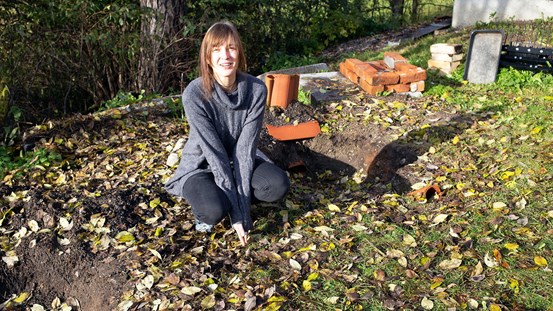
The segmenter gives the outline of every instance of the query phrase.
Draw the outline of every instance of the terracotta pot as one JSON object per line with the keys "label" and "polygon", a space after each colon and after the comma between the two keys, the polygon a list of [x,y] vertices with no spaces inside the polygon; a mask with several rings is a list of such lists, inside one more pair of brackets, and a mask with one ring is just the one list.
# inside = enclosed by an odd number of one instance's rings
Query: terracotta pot
{"label": "terracotta pot", "polygon": [[267,103],[268,106],[277,106],[285,109],[293,100],[297,100],[298,96],[299,82],[299,75],[295,74],[290,75],[288,74],[272,74],[266,76],[265,81],[268,90]]}
{"label": "terracotta pot", "polygon": [[295,140],[311,138],[317,136],[321,132],[319,123],[316,120],[300,123],[297,125],[289,125],[279,126],[267,125],[267,129],[270,136],[280,141]]}
{"label": "terracotta pot", "polygon": [[442,192],[438,185],[429,185],[427,186],[422,188],[408,193],[408,195],[417,197],[421,198],[430,199],[435,195],[438,195],[438,199],[442,196]]}

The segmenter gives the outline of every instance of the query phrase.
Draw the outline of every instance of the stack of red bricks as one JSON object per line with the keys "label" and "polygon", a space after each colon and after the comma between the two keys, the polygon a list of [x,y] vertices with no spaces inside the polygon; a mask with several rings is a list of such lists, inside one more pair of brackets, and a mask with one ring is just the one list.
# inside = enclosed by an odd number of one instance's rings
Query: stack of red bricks
{"label": "stack of red bricks", "polygon": [[352,58],[347,59],[340,64],[340,72],[351,81],[361,87],[363,90],[372,95],[376,95],[383,92],[395,92],[399,93],[410,92],[424,92],[426,76],[426,70],[408,63],[407,59],[396,52],[385,52],[383,60],[364,62],[360,60]]}

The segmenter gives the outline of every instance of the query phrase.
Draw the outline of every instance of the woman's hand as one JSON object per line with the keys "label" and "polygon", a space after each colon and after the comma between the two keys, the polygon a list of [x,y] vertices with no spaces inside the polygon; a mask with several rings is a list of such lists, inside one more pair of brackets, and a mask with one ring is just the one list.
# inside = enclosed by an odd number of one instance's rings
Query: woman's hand
{"label": "woman's hand", "polygon": [[247,233],[244,229],[243,225],[240,223],[236,223],[238,224],[233,224],[232,226],[238,235],[240,241],[242,246],[245,246],[247,243],[249,238]]}

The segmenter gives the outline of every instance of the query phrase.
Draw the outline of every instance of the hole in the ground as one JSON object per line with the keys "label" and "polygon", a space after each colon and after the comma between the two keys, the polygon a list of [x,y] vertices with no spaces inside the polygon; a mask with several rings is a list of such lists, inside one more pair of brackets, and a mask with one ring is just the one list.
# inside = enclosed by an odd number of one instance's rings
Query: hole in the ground
{"label": "hole in the ground", "polygon": [[19,260],[13,267],[8,267],[5,263],[0,264],[0,298],[2,302],[22,293],[28,293],[32,295],[24,304],[30,306],[37,303],[48,309],[56,296],[61,301],[73,305],[75,310],[113,310],[116,306],[120,291],[126,280],[123,268],[119,266],[117,260],[95,256],[74,245],[70,248],[61,246],[57,244],[55,237],[45,235],[34,241],[23,239],[21,244],[15,249]]}

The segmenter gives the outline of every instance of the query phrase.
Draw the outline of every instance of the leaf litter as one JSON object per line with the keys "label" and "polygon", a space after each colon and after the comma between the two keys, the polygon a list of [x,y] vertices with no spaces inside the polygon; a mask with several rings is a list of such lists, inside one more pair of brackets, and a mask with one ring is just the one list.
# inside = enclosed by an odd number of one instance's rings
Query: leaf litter
{"label": "leaf litter", "polygon": [[[0,230],[3,249],[0,286],[12,289],[1,297],[12,307],[23,305],[57,309],[78,304],[95,310],[172,309],[315,310],[330,306],[356,310],[376,304],[389,309],[414,308],[433,309],[439,305],[449,308],[518,308],[517,294],[530,290],[550,301],[549,293],[531,285],[534,271],[550,277],[551,245],[543,231],[531,225],[539,221],[551,222],[551,210],[547,206],[532,214],[543,193],[520,184],[530,179],[536,187],[551,180],[550,168],[522,166],[487,131],[509,127],[488,110],[460,113],[444,99],[434,97],[414,99],[399,95],[375,98],[349,89],[348,100],[303,107],[300,114],[311,113],[327,130],[312,140],[284,143],[262,136],[262,148],[277,163],[286,169],[290,155],[302,158],[307,170],[300,174],[291,174],[293,185],[286,201],[254,206],[255,225],[250,246],[242,249],[226,220],[209,235],[194,232],[192,215],[185,201],[167,195],[162,184],[175,170],[166,160],[187,132],[187,124],[153,103],[142,110],[124,109],[101,114],[77,116],[29,131],[28,137],[37,146],[59,151],[63,160],[48,167],[36,167],[23,172],[9,172],[0,188],[3,206]],[[409,196],[411,190],[434,183],[442,190],[439,200]],[[51,269],[58,274],[47,282],[30,278]],[[519,194],[494,197],[498,188],[523,189]],[[47,255],[52,265],[38,265],[34,260]],[[105,271],[107,281],[85,265]],[[521,144],[544,132],[531,133]],[[533,150],[540,149],[540,142],[534,141]],[[36,288],[41,282],[49,286]],[[106,304],[104,296],[113,298]]]}

